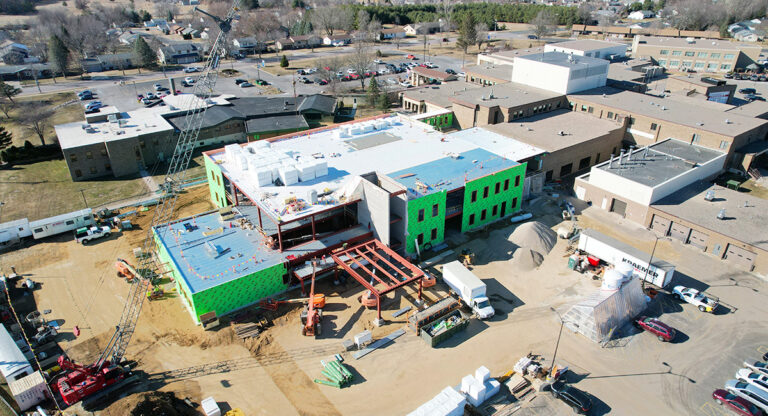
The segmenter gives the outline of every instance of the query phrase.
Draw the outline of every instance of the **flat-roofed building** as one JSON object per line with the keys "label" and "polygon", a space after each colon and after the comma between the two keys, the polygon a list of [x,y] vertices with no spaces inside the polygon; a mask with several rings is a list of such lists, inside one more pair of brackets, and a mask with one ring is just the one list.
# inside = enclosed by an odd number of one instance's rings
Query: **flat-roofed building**
{"label": "flat-roofed building", "polygon": [[443,71],[421,67],[414,67],[409,74],[409,81],[412,85],[416,86],[436,84],[456,80],[456,75],[450,74]]}
{"label": "flat-roofed building", "polygon": [[501,65],[486,63],[485,64],[468,66],[461,69],[466,73],[465,80],[467,82],[484,86],[489,86],[511,82],[512,76],[512,65]]}
{"label": "flat-roofed building", "polygon": [[638,36],[633,39],[632,54],[633,58],[649,58],[654,60],[658,65],[671,70],[682,70],[687,69],[699,72],[721,73],[734,71],[739,68],[744,68],[758,60],[761,52],[761,47],[757,45],[750,45],[715,39],[676,38],[649,36]]}
{"label": "flat-roofed building", "polygon": [[[728,167],[738,167],[742,161],[732,157],[737,149],[750,143],[765,140],[768,132],[768,124],[765,120],[742,116],[707,105],[695,105],[691,101],[657,97],[608,87],[604,87],[568,95],[569,106],[575,111],[584,112],[599,118],[605,118],[622,121],[626,118],[627,128],[625,135],[625,143],[643,146],[671,138],[727,153]],[[706,102],[702,104],[716,104]]]}
{"label": "flat-roofed building", "polygon": [[665,82],[665,88],[673,93],[681,93],[688,96],[695,95],[702,95],[704,100],[730,104],[736,92],[736,84],[728,84],[726,80],[712,78],[704,76],[700,77],[687,76],[669,76]]}
{"label": "flat-roofed building", "polygon": [[587,169],[596,164],[609,158],[610,154],[616,154],[622,145],[624,125],[612,120],[596,120],[592,117],[567,110],[559,110],[520,119],[512,123],[502,123],[484,127],[488,130],[544,150],[546,154],[542,159],[541,169],[545,174],[545,181],[555,180]]}
{"label": "flat-roofed building", "polygon": [[548,52],[541,54],[533,54],[515,58],[511,81],[562,94],[572,93],[606,85],[609,62],[603,59],[572,55],[560,52]]}
{"label": "flat-roofed building", "polygon": [[544,53],[544,47],[532,47],[527,48],[497,51],[489,53],[481,53],[477,55],[476,65],[490,64],[495,65],[512,65],[515,57],[528,55],[535,53]]}
{"label": "flat-roofed building", "polygon": [[583,56],[612,60],[622,58],[626,56],[627,49],[627,45],[623,43],[605,41],[589,39],[576,40],[561,42],[551,43],[544,46],[544,52],[559,52]]}

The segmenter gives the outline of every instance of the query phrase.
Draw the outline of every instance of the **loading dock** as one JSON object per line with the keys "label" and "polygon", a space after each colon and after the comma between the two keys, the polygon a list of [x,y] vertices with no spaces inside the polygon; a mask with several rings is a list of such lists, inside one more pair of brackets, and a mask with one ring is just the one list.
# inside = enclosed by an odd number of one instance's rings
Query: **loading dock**
{"label": "loading dock", "polygon": [[756,255],[753,253],[740,247],[736,246],[732,244],[728,244],[724,258],[733,264],[740,268],[748,271],[752,271]]}
{"label": "loading dock", "polygon": [[691,229],[689,240],[689,244],[696,247],[706,251],[709,238],[708,234],[701,231],[695,229]]}
{"label": "loading dock", "polygon": [[654,215],[651,224],[651,229],[656,232],[662,236],[667,236],[669,232],[671,222],[669,219],[662,217],[658,215]]}
{"label": "loading dock", "polygon": [[691,228],[676,222],[672,222],[670,229],[669,236],[678,240],[684,243],[688,243],[688,238],[690,234]]}

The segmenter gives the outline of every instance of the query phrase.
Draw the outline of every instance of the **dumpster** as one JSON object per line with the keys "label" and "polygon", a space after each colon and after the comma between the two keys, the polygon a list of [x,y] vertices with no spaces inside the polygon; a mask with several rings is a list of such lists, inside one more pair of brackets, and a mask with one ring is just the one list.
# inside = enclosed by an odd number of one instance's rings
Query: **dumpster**
{"label": "dumpster", "polygon": [[462,314],[460,310],[456,310],[439,319],[421,327],[420,332],[422,338],[433,348],[444,341],[466,328],[469,324],[469,319]]}
{"label": "dumpster", "polygon": [[427,324],[436,320],[452,311],[459,309],[461,305],[459,301],[453,297],[449,296],[437,302],[433,305],[426,309],[409,316],[408,321],[409,326],[418,336],[420,328]]}

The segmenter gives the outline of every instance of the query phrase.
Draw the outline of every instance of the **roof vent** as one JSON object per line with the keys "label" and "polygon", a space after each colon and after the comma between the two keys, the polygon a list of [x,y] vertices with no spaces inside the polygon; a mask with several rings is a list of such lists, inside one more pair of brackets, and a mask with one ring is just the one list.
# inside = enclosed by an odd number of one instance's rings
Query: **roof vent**
{"label": "roof vent", "polygon": [[717,215],[717,218],[721,220],[724,220],[726,217],[726,209],[724,208],[722,209],[721,209]]}
{"label": "roof vent", "polygon": [[561,136],[565,136],[566,134],[565,132],[561,130],[561,131],[558,132],[558,135]]}
{"label": "roof vent", "polygon": [[725,124],[730,124],[732,123],[729,119],[725,119]]}
{"label": "roof vent", "polygon": [[668,109],[664,106],[662,106],[661,108],[662,110],[666,110]]}
{"label": "roof vent", "polygon": [[713,190],[708,190],[705,195],[704,199],[707,201],[713,201],[715,197],[715,191]]}
{"label": "roof vent", "polygon": [[696,124],[699,126],[703,126],[705,124],[702,122],[697,122]]}

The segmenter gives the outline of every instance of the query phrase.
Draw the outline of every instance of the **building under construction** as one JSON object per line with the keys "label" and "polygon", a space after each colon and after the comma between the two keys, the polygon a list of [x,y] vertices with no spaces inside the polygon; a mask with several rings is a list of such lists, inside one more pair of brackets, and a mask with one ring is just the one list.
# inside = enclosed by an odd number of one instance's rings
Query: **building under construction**
{"label": "building under construction", "polygon": [[168,232],[156,233],[160,258],[171,270],[181,297],[195,320],[206,313],[226,314],[303,284],[313,271],[306,261],[317,257],[319,272],[344,269],[377,297],[420,279],[423,274],[406,259],[443,242],[446,231],[467,232],[520,211],[527,160],[541,153],[540,149],[524,145],[487,131],[444,134],[427,124],[402,115],[388,115],[240,145],[230,145],[204,154],[211,199],[220,209],[163,225]]}

